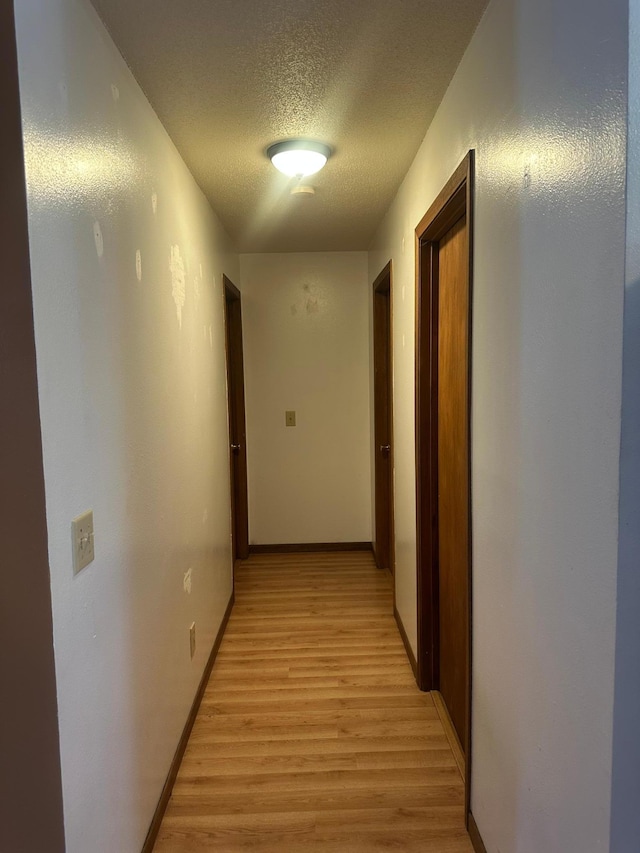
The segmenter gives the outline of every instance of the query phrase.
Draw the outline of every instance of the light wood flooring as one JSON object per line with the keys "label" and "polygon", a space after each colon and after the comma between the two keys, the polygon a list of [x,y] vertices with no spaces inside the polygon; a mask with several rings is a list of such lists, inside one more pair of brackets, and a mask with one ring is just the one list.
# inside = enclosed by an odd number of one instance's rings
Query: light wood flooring
{"label": "light wood flooring", "polygon": [[392,593],[388,575],[376,569],[370,552],[252,556],[236,572],[236,601],[154,849],[155,853],[199,853],[203,851],[273,853],[365,853],[388,850],[437,853],[473,853],[464,825],[462,779],[431,696],[418,691],[392,613]]}

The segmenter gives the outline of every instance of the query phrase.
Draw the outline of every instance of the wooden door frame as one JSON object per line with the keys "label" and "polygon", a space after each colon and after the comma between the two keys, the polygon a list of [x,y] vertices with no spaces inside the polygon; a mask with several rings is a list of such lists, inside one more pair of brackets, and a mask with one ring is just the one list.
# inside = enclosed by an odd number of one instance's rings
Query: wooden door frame
{"label": "wooden door frame", "polygon": [[[377,514],[377,476],[378,456],[377,425],[378,415],[375,388],[376,345],[375,330],[375,298],[377,294],[388,294],[389,313],[388,362],[387,367],[389,383],[389,396],[387,402],[389,430],[388,439],[391,449],[389,455],[389,563],[388,569],[392,577],[395,578],[395,532],[394,487],[393,468],[394,462],[393,447],[393,385],[392,381],[393,369],[393,276],[392,261],[390,260],[377,276],[372,285],[373,306],[374,388],[374,510]],[[395,581],[393,585],[394,605],[395,609]],[[374,515],[374,531],[377,526],[377,520]],[[378,565],[378,559],[374,549],[374,555]]]}
{"label": "wooden door frame", "polygon": [[438,295],[436,284],[438,280],[438,242],[464,214],[467,218],[469,289],[468,435],[469,483],[469,500],[468,591],[469,611],[466,640],[468,653],[467,718],[465,769],[466,814],[469,815],[471,766],[472,654],[471,634],[472,623],[471,406],[471,359],[474,205],[474,177],[475,153],[472,149],[467,155],[446,184],[416,228],[415,234],[416,280],[416,472],[417,552],[418,682],[420,689],[427,691],[435,688],[438,683],[438,649],[439,629],[438,606],[438,490],[437,479],[438,457],[437,430],[438,404]]}
{"label": "wooden door frame", "polygon": [[[242,335],[241,292],[226,275],[223,275],[223,295],[226,363],[227,373],[227,391],[229,434],[228,450],[229,454],[232,525],[232,551],[234,563],[238,559],[247,559],[249,552],[248,514],[247,462],[246,447],[246,427]],[[230,448],[233,442],[232,429],[232,396],[234,390],[231,376],[234,371],[241,382],[241,388],[235,387],[235,391],[238,396],[236,401],[243,439],[237,454]],[[230,302],[238,305],[240,329],[239,352],[232,353],[229,341],[230,315],[228,307]],[[234,491],[237,486],[234,475],[234,456],[238,459],[242,480],[240,496]],[[240,503],[241,517],[237,515],[238,499]],[[232,363],[235,355],[236,362]]]}

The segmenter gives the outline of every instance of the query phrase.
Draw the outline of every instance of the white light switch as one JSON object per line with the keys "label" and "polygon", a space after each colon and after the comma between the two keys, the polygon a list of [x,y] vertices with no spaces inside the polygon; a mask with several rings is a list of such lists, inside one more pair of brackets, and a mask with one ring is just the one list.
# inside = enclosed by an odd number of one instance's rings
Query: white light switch
{"label": "white light switch", "polygon": [[74,575],[79,572],[93,561],[95,556],[94,549],[94,532],[93,511],[88,511],[72,521],[73,564],[74,568]]}

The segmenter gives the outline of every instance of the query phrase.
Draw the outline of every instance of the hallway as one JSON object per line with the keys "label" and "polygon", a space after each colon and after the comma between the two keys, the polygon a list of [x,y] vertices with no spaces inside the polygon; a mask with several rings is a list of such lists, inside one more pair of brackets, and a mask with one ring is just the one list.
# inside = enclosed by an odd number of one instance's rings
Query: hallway
{"label": "hallway", "polygon": [[434,853],[470,853],[472,848],[464,827],[464,786],[431,696],[418,692],[392,613],[392,590],[388,575],[376,569],[370,552],[253,555],[237,570],[235,582],[236,601],[154,849],[155,853],[194,853],[198,851],[280,853],[305,850],[338,853],[368,853],[375,850],[430,851]]}

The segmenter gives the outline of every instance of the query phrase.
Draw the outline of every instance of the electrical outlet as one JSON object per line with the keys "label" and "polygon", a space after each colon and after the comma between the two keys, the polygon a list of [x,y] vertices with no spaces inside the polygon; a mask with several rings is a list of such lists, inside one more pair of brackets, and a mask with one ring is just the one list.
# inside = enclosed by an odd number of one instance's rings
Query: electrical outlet
{"label": "electrical outlet", "polygon": [[83,514],[72,521],[72,539],[73,561],[74,574],[78,573],[95,559],[94,544],[94,532],[93,511],[88,511]]}
{"label": "electrical outlet", "polygon": [[296,411],[285,411],[285,422],[287,427],[296,427]]}
{"label": "electrical outlet", "polygon": [[193,622],[190,627],[190,634],[189,632],[190,640],[190,654],[192,660],[194,656],[196,649],[196,624],[197,623]]}

